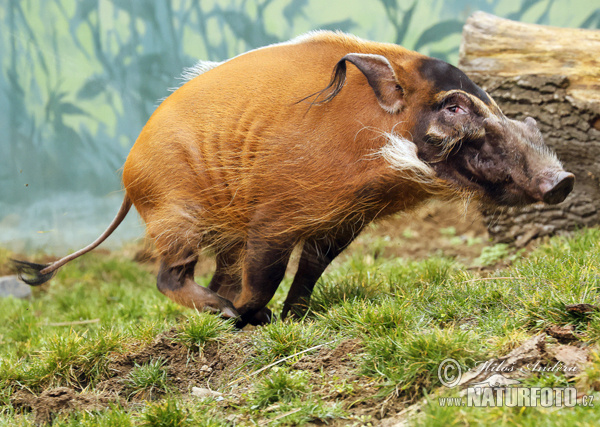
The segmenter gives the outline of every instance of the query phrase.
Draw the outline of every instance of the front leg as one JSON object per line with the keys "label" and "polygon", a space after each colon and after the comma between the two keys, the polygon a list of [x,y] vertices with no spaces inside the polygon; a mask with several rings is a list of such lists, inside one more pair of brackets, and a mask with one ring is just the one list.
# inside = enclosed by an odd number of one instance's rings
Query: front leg
{"label": "front leg", "polygon": [[282,312],[282,319],[284,319],[289,315],[299,318],[303,317],[306,313],[314,287],[319,278],[327,267],[354,239],[359,234],[360,230],[352,230],[338,235],[333,238],[312,239],[305,242],[303,248],[297,271],[284,304]]}

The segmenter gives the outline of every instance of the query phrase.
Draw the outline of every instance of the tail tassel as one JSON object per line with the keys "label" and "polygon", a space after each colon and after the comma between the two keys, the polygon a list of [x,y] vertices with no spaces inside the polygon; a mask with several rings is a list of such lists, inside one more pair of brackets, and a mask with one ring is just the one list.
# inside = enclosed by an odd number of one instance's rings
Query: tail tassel
{"label": "tail tassel", "polygon": [[51,264],[40,264],[17,260],[12,259],[13,266],[15,267],[19,279],[31,286],[39,286],[48,281],[56,274],[56,270],[48,273],[40,273]]}

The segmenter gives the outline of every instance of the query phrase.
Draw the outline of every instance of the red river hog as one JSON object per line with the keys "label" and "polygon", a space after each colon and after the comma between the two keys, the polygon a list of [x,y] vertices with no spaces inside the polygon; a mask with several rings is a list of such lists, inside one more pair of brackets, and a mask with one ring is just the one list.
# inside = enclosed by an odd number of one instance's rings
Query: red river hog
{"label": "red river hog", "polygon": [[[298,268],[281,315],[304,315],[315,283],[329,264],[370,222],[411,208],[433,197],[478,197],[481,201],[503,205],[522,205],[539,201],[553,205],[564,200],[573,188],[574,176],[564,170],[555,155],[546,147],[534,119],[528,118],[521,122],[506,118],[491,97],[456,67],[393,44],[371,42],[346,34],[319,30],[286,42],[256,49],[220,63],[201,63],[187,73],[189,79],[157,108],[141,132],[125,162],[123,176],[125,195],[121,209],[107,230],[93,244],[47,266],[15,260],[22,279],[33,286],[48,281],[62,265],[96,247],[116,229],[133,204],[144,221],[161,261],[157,284],[159,291],[179,304],[200,310],[212,310],[227,318],[236,318],[239,326],[270,322],[272,312],[266,307],[283,278],[293,248],[303,245]],[[207,288],[194,283],[194,268],[201,249],[216,254],[216,272]]]}

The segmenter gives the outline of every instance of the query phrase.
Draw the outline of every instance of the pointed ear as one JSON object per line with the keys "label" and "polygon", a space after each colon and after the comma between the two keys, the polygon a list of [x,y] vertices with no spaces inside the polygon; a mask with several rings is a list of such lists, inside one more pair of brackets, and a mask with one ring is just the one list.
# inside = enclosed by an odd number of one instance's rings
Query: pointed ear
{"label": "pointed ear", "polygon": [[374,92],[381,107],[390,113],[395,114],[401,111],[404,105],[404,92],[388,59],[381,55],[371,54],[366,54],[352,53],[344,56],[338,64],[348,61],[356,66],[365,76]]}
{"label": "pointed ear", "polygon": [[389,61],[383,55],[370,54],[350,53],[341,58],[334,68],[331,79],[327,87],[296,102],[300,103],[312,97],[315,97],[310,106],[321,105],[328,103],[337,96],[345,84],[347,71],[346,62],[354,64],[365,76],[369,84],[373,90],[380,105],[384,110],[392,114],[400,113],[404,106],[404,91],[399,82]]}

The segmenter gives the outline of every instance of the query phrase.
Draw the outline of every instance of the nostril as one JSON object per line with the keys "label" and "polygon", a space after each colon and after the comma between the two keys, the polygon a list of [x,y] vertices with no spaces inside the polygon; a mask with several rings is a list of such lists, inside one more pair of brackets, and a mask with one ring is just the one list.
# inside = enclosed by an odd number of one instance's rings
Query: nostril
{"label": "nostril", "polygon": [[563,171],[558,174],[556,178],[552,187],[543,193],[542,199],[544,203],[551,204],[556,204],[560,203],[565,200],[572,190],[574,186],[575,176],[571,173],[565,172]]}

